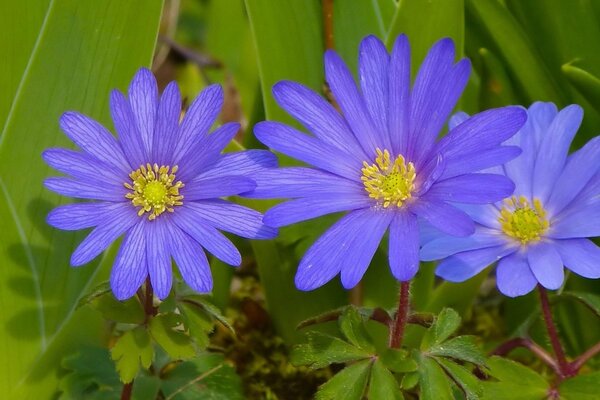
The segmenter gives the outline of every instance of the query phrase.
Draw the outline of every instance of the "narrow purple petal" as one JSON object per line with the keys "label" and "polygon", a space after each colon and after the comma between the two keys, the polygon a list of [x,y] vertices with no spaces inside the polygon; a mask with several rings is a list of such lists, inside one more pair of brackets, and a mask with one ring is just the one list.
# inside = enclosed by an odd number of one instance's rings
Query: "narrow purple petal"
{"label": "narrow purple petal", "polygon": [[273,92],[274,97],[278,104],[283,108],[291,115],[302,123],[305,127],[319,139],[348,153],[358,155],[367,158],[347,123],[334,107],[322,97],[310,89],[298,83],[287,81],[282,81],[273,86]]}
{"label": "narrow purple petal", "polygon": [[144,232],[143,228],[144,224],[140,220],[126,235],[121,245],[112,268],[110,278],[110,282],[113,293],[118,300],[125,300],[133,296],[140,287],[148,275],[146,259],[146,248]]}
{"label": "narrow purple petal", "polygon": [[427,193],[428,198],[434,199],[447,202],[456,202],[476,204],[482,204],[496,202],[501,200],[511,195],[514,190],[514,185],[511,180],[502,175],[479,173],[473,174],[466,174],[436,182]]}
{"label": "narrow purple petal", "polygon": [[451,116],[448,122],[448,130],[452,130],[465,121],[469,118],[470,118],[469,114],[468,114],[464,112],[457,112]]}
{"label": "narrow purple petal", "polygon": [[56,228],[64,230],[75,230],[91,228],[101,224],[105,221],[106,217],[114,212],[118,212],[120,208],[131,207],[131,205],[126,203],[99,202],[101,203],[77,203],[64,205],[57,207],[50,212],[47,217],[47,223]]}
{"label": "narrow purple petal", "polygon": [[117,90],[112,90],[110,97],[110,109],[115,129],[118,135],[120,144],[124,154],[129,164],[130,170],[134,170],[148,162],[149,156],[146,151],[141,135],[138,130],[137,126],[130,103],[121,92]]}
{"label": "narrow purple petal", "polygon": [[408,281],[415,276],[419,268],[419,229],[416,216],[409,212],[397,212],[390,225],[389,244],[389,256],[390,268],[394,277],[398,280],[402,282]]}
{"label": "narrow purple petal", "polygon": [[470,251],[462,252],[445,259],[439,264],[436,270],[436,275],[451,282],[462,282],[476,275],[490,265],[515,251],[515,247],[500,246],[496,246]]}
{"label": "narrow purple petal", "polygon": [[262,220],[263,218],[262,214],[252,209],[222,200],[204,200],[202,201],[187,203],[182,206],[188,209],[186,212],[190,212],[193,218],[199,218],[207,222],[214,227],[221,230],[235,234],[239,236],[251,239],[269,239],[277,236],[277,230],[263,224]]}
{"label": "narrow purple petal", "polygon": [[493,148],[484,150],[466,155],[461,158],[460,162],[453,162],[448,165],[444,172],[444,178],[449,178],[463,174],[485,170],[491,167],[504,164],[514,159],[522,154],[522,150],[516,146],[498,146]]}
{"label": "narrow purple petal", "polygon": [[88,154],[67,149],[57,148],[46,149],[42,154],[42,157],[46,163],[55,169],[74,178],[86,181],[95,181],[108,182],[117,185],[123,185],[123,183],[129,181],[129,177],[120,170],[109,164],[107,164]]}
{"label": "narrow purple petal", "polygon": [[118,143],[109,131],[97,122],[84,115],[74,112],[65,112],[60,119],[60,126],[69,138],[83,150],[91,155],[104,162],[113,166],[123,172],[128,174],[130,171],[130,166],[126,159],[121,148]]}
{"label": "narrow purple petal", "polygon": [[254,150],[249,150],[223,154],[219,157],[215,163],[209,166],[207,170],[204,171],[198,176],[203,178],[214,177],[225,175],[243,175],[253,177],[257,174],[261,173],[263,170],[277,167],[277,157],[269,151],[265,150]]}
{"label": "narrow purple petal", "polygon": [[309,249],[301,261],[296,274],[295,281],[297,288],[304,291],[313,290],[325,284],[341,271],[342,275],[342,283],[346,289],[356,285],[363,275],[371,260],[392,217],[393,213],[375,212],[368,210],[359,210],[351,213],[342,218],[320,237]]}
{"label": "narrow purple petal", "polygon": [[186,233],[212,254],[222,261],[233,266],[239,266],[242,260],[241,255],[231,241],[210,224],[202,223],[205,221],[197,221],[189,217],[189,213],[183,212],[173,213],[172,218],[174,222],[182,231]]}
{"label": "narrow purple petal", "polygon": [[376,155],[376,148],[391,148],[391,144],[387,135],[383,132],[378,131],[357,88],[351,73],[341,58],[333,50],[328,50],[325,54],[325,69],[326,79],[338,103],[356,138],[363,148],[367,155]]}
{"label": "narrow purple petal", "polygon": [[554,244],[545,242],[543,242],[533,245],[528,248],[527,258],[532,272],[539,283],[547,289],[555,290],[561,287],[564,280],[564,273],[563,262]]}
{"label": "narrow purple petal", "polygon": [[295,129],[280,123],[270,122],[262,122],[255,125],[254,131],[256,136],[261,142],[275,150],[311,165],[350,179],[360,179],[363,160],[353,155],[346,154],[341,150],[318,139],[309,136]]}
{"label": "narrow purple petal", "polygon": [[172,285],[171,253],[172,251],[170,244],[174,241],[170,240],[169,230],[167,225],[168,221],[160,217],[153,221],[144,221],[145,225],[144,229],[146,234],[146,247],[148,271],[153,289],[158,298],[162,300],[168,296]]}
{"label": "narrow purple petal", "polygon": [[128,94],[132,112],[137,128],[143,142],[146,154],[152,154],[153,135],[157,113],[158,99],[158,89],[155,77],[149,69],[145,68],[141,68],[134,77],[129,87]]}
{"label": "narrow purple petal", "polygon": [[515,297],[524,295],[532,291],[536,286],[538,282],[532,272],[526,259],[523,254],[516,252],[500,260],[497,267],[496,274],[497,285],[500,292],[509,297]]}
{"label": "narrow purple petal", "polygon": [[252,191],[256,186],[255,182],[249,178],[241,176],[220,176],[216,177],[196,179],[188,183],[182,188],[180,192],[183,196],[185,201],[191,201],[224,197],[236,195],[246,192]]}
{"label": "narrow purple petal", "polygon": [[569,240],[556,240],[554,244],[565,266],[569,269],[577,274],[586,278],[595,279],[600,278],[600,248],[589,239],[571,239]]}
{"label": "narrow purple petal", "polygon": [[101,200],[117,202],[123,202],[127,200],[125,197],[127,190],[123,185],[119,186],[103,182],[87,182],[64,177],[51,177],[44,180],[44,186],[48,189],[64,196],[68,196],[76,198]]}
{"label": "narrow purple petal", "polygon": [[205,169],[209,169],[219,158],[223,150],[231,141],[239,130],[241,126],[237,123],[226,123],[204,138],[198,138],[191,146],[181,159],[175,159],[174,163],[180,167],[177,177],[185,183],[200,174]]}
{"label": "narrow purple petal", "polygon": [[364,195],[358,195],[338,194],[336,195],[326,195],[315,197],[302,198],[289,201],[274,206],[265,213],[264,222],[268,225],[274,227],[280,227],[315,218],[328,214],[345,211],[367,208],[373,205],[373,200]]}
{"label": "narrow purple petal", "polygon": [[248,196],[256,198],[282,198],[305,197],[315,197],[323,195],[336,194],[347,194],[352,196],[363,195],[366,197],[367,194],[362,183],[344,178],[324,171],[310,168],[298,167],[291,167],[277,169],[265,170],[253,177],[256,183],[256,189]]}
{"label": "narrow purple petal", "polygon": [[585,204],[585,202],[580,202],[575,206],[568,208],[557,216],[551,222],[550,229],[547,234],[548,237],[559,239],[580,238],[600,236],[600,196],[596,195],[596,199],[590,199],[589,204]]}
{"label": "narrow purple petal", "polygon": [[179,128],[178,139],[175,149],[174,160],[180,160],[193,144],[198,142],[207,136],[211,127],[215,122],[221,110],[223,103],[223,91],[220,85],[214,84],[204,89],[192,103],[187,112]]}
{"label": "narrow purple petal", "polygon": [[177,136],[179,125],[179,118],[181,111],[181,97],[178,86],[176,82],[170,82],[167,86],[162,94],[158,107],[156,124],[154,133],[152,149],[152,160],[160,165],[171,165],[173,160],[173,155],[178,138]]}
{"label": "narrow purple petal", "polygon": [[411,73],[410,56],[410,46],[406,35],[399,35],[394,44],[392,51],[389,69],[389,107],[388,118],[390,137],[394,154],[406,154],[408,144],[409,130],[410,98],[410,77]]}
{"label": "narrow purple petal", "polygon": [[370,35],[362,40],[359,50],[359,70],[360,86],[366,107],[380,135],[384,135],[389,136],[388,127],[388,102],[389,98],[388,93],[389,87],[388,80],[389,75],[388,70],[390,61],[390,57],[383,43],[376,36]]}
{"label": "narrow purple petal", "polygon": [[478,225],[473,235],[466,237],[456,237],[438,233],[436,237],[423,245],[420,252],[420,258],[424,261],[429,261],[441,259],[457,253],[491,247],[499,246],[506,243],[506,238],[501,232]]}
{"label": "narrow purple petal", "polygon": [[105,219],[102,224],[98,226],[82,241],[73,253],[71,259],[71,265],[76,266],[81,266],[91,261],[106,249],[109,245],[140,220],[133,207],[120,207],[112,212],[111,214],[107,214]]}
{"label": "narrow purple petal", "polygon": [[556,181],[564,167],[567,157],[570,145],[576,132],[580,125],[583,117],[583,111],[581,107],[576,105],[572,105],[565,108],[559,112],[548,129],[544,134],[537,156],[533,173],[533,195],[538,198],[545,204]]}
{"label": "narrow purple petal", "polygon": [[211,291],[213,286],[213,282],[208,260],[201,246],[187,234],[183,232],[178,228],[173,226],[170,230],[173,237],[171,244],[173,257],[181,273],[183,279],[192,289],[201,293],[207,293]]}
{"label": "narrow purple petal", "polygon": [[499,221],[500,211],[496,206],[491,204],[487,205],[480,205],[460,204],[459,208],[466,212],[475,222],[482,225],[493,229],[500,230],[500,225]]}
{"label": "narrow purple petal", "polygon": [[411,210],[419,216],[423,218],[442,232],[455,236],[468,236],[475,232],[475,225],[471,218],[464,212],[455,207],[444,202],[432,199],[421,198],[411,206]]}

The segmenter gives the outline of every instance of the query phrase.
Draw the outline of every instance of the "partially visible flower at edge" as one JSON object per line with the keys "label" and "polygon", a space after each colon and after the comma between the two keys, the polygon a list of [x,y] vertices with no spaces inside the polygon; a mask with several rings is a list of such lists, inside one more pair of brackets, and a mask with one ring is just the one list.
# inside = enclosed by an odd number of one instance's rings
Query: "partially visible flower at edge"
{"label": "partially visible flower at edge", "polygon": [[397,37],[390,57],[382,42],[374,36],[367,36],[360,45],[359,60],[360,92],[347,66],[333,50],[325,53],[325,76],[344,116],[318,94],[297,83],[284,81],[274,85],[273,92],[277,103],[307,128],[314,135],[309,135],[278,122],[262,122],[255,126],[255,134],[266,146],[313,166],[284,168],[266,172],[257,177],[257,187],[251,196],[262,198],[294,198],[267,211],[264,220],[267,225],[279,227],[331,213],[348,212],[313,244],[300,262],[294,282],[300,290],[311,290],[321,286],[340,273],[343,286],[350,289],[360,281],[389,226],[389,264],[394,277],[400,281],[408,281],[417,273],[419,262],[419,228],[417,218],[423,218],[449,234],[467,236],[474,232],[474,223],[467,214],[455,207],[452,203],[490,203],[510,195],[515,188],[511,181],[500,175],[473,173],[484,168],[503,163],[519,154],[520,150],[514,146],[499,146],[524,124],[526,116],[521,107],[508,107],[487,111],[474,116],[452,130],[441,141],[436,139],[465,87],[470,73],[470,61],[464,59],[455,64],[454,43],[449,39],[440,40],[431,48],[410,90],[410,50],[406,35]]}
{"label": "partially visible flower at edge", "polygon": [[110,95],[110,109],[118,140],[102,125],[86,116],[75,112],[66,112],[60,119],[61,130],[83,151],[55,148],[44,151],[43,158],[50,166],[70,177],[50,177],[44,182],[47,188],[61,195],[96,200],[60,206],[51,211],[47,218],[49,224],[64,231],[94,228],[72,254],[71,263],[74,267],[86,264],[100,254],[121,235],[125,235],[113,265],[110,278],[112,290],[119,300],[132,297],[149,275],[155,294],[162,299],[169,294],[172,284],[172,257],[175,261],[185,282],[195,291],[206,292],[212,290],[212,277],[204,248],[229,265],[241,264],[241,254],[221,230],[252,239],[274,238],[277,230],[263,225],[261,213],[219,198],[245,193],[255,188],[255,182],[248,177],[265,168],[277,166],[276,158],[269,151],[255,150],[224,154],[220,153],[239,130],[239,123],[228,123],[208,134],[222,108],[223,94],[220,85],[212,85],[203,90],[194,101],[180,123],[181,97],[177,83],[171,82],[159,97],[156,80],[148,69],[141,68],[130,83],[128,98],[116,89]]}
{"label": "partially visible flower at edge", "polygon": [[441,233],[432,236],[420,253],[423,260],[445,259],[438,265],[437,274],[446,280],[458,282],[463,281],[479,273],[488,266],[498,261],[495,278],[500,292],[511,297],[527,294],[539,284],[547,289],[559,289],[564,281],[564,266],[575,273],[587,278],[600,278],[600,248],[587,238],[600,235],[600,136],[591,140],[577,152],[568,155],[570,145],[582,121],[583,112],[580,106],[572,105],[558,111],[554,104],[538,102],[529,107],[527,122],[520,132],[504,144],[521,146],[523,154],[495,170],[514,180],[516,187],[514,196],[496,204],[463,207],[477,223],[475,234],[467,238],[454,238]]}

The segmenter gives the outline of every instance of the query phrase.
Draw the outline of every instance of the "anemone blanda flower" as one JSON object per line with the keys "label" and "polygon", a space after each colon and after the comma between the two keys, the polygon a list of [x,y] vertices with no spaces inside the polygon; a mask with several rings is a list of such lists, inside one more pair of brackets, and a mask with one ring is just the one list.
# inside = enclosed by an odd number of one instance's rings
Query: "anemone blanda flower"
{"label": "anemone blanda flower", "polygon": [[73,253],[71,261],[72,266],[80,266],[92,260],[124,233],[124,238],[113,266],[110,279],[113,292],[119,300],[132,297],[148,275],[157,297],[162,298],[168,296],[172,283],[171,257],[175,260],[183,278],[190,287],[203,293],[212,289],[212,278],[204,248],[229,265],[240,265],[241,257],[237,249],[219,230],[230,232],[246,238],[260,239],[274,237],[276,230],[262,225],[262,214],[219,198],[253,190],[255,183],[248,177],[263,168],[276,166],[276,159],[270,152],[258,150],[220,154],[239,129],[237,123],[228,123],[209,133],[221,109],[223,100],[222,89],[217,85],[208,86],[194,101],[180,123],[181,99],[178,87],[174,82],[170,83],[159,98],[156,80],[148,69],[140,69],[131,82],[127,99],[116,89],[110,96],[110,110],[118,136],[118,140],[103,126],[82,114],[67,112],[60,119],[60,127],[82,151],[55,148],[46,150],[42,157],[51,166],[70,177],[50,177],[44,182],[47,188],[62,195],[95,200],[56,207],[47,217],[48,224],[66,230],[94,228]]}
{"label": "anemone blanda flower", "polygon": [[308,135],[278,122],[262,122],[255,127],[255,135],[267,146],[313,166],[276,169],[260,174],[253,196],[263,198],[295,198],[271,208],[264,217],[265,224],[278,227],[336,212],[348,212],[315,242],[300,262],[295,281],[300,290],[310,290],[325,284],[340,272],[343,286],[350,289],[360,281],[385,233],[389,227],[389,261],[392,273],[400,281],[410,280],[419,268],[419,231],[417,217],[421,217],[449,234],[465,236],[474,232],[474,223],[467,214],[453,206],[452,202],[490,203],[510,195],[515,187],[507,178],[498,175],[473,173],[481,169],[500,164],[516,156],[521,151],[515,146],[498,146],[514,134],[526,120],[525,112],[517,106],[491,110],[474,116],[452,130],[442,140],[436,140],[468,81],[470,64],[466,58],[455,64],[454,44],[449,38],[434,44],[410,88],[410,53],[408,39],[403,34],[397,38],[390,56],[382,42],[373,36],[365,37],[360,46],[359,62],[360,92],[346,65],[333,50],[325,53],[325,71],[327,81],[344,116],[324,99],[301,84],[283,81],[274,86],[273,93],[279,105],[304,125],[314,135]]}
{"label": "anemone blanda flower", "polygon": [[421,259],[428,260],[447,258],[438,265],[437,274],[448,281],[463,281],[477,274],[489,265],[498,261],[496,272],[497,286],[503,294],[513,297],[523,295],[533,290],[538,283],[548,289],[558,289],[564,282],[564,266],[578,275],[588,278],[600,278],[600,248],[586,237],[600,236],[600,177],[598,160],[600,156],[600,137],[592,139],[583,148],[569,156],[568,151],[573,138],[582,120],[582,108],[573,104],[558,112],[554,104],[537,102],[529,108],[527,124],[506,143],[522,147],[522,154],[496,170],[514,181],[516,187],[514,196],[494,204],[463,207],[477,223],[475,234],[467,238],[457,238],[436,234],[421,250]]}

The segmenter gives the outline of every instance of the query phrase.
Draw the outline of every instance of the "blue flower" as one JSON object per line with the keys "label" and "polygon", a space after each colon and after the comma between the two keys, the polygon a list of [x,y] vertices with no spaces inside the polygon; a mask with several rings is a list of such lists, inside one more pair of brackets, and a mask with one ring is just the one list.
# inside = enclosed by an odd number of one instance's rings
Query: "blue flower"
{"label": "blue flower", "polygon": [[348,212],[315,242],[300,262],[295,281],[300,290],[311,290],[321,286],[340,273],[343,286],[350,289],[360,281],[385,233],[389,229],[389,260],[392,273],[400,281],[408,281],[417,273],[419,262],[419,225],[416,218],[421,217],[449,234],[465,236],[474,232],[474,223],[468,215],[454,206],[453,202],[490,203],[510,195],[515,187],[511,181],[500,175],[473,173],[478,170],[503,163],[519,154],[517,146],[498,146],[513,135],[525,121],[525,111],[515,106],[479,113],[458,126],[438,141],[438,136],[468,81],[471,65],[466,58],[455,64],[454,44],[449,38],[437,42],[429,52],[410,89],[410,52],[407,37],[398,36],[390,56],[381,41],[371,35],[361,42],[359,60],[360,89],[346,66],[334,50],[325,53],[326,79],[344,116],[323,98],[300,84],[285,81],[274,85],[273,92],[278,104],[304,125],[313,135],[308,135],[278,122],[262,122],[255,127],[256,137],[269,147],[313,166],[275,169],[256,177],[257,185],[253,196],[261,198],[295,198],[271,208],[265,215],[264,222],[276,228],[331,213]]}
{"label": "blue flower", "polygon": [[212,278],[204,248],[229,265],[239,265],[242,257],[234,245],[219,230],[227,231],[247,238],[260,239],[273,237],[277,231],[263,225],[261,213],[220,199],[225,196],[237,195],[253,189],[256,183],[248,177],[264,168],[276,166],[276,159],[270,152],[257,150],[220,154],[239,129],[237,123],[227,123],[209,134],[209,130],[217,118],[223,103],[222,89],[217,85],[209,86],[195,99],[180,124],[181,98],[178,87],[174,82],[170,83],[159,98],[156,80],[148,69],[139,69],[129,88],[128,100],[118,90],[113,91],[110,98],[110,108],[118,140],[103,125],[81,114],[67,111],[60,119],[60,127],[82,151],[54,148],[46,150],[42,157],[51,166],[70,177],[50,177],[44,182],[47,188],[62,195],[96,200],[60,206],[49,213],[47,220],[50,225],[63,230],[94,228],[73,253],[71,260],[73,266],[83,265],[95,258],[120,236],[124,238],[114,263],[110,279],[113,292],[119,300],[132,297],[148,275],[157,297],[165,298],[169,293],[172,283],[171,257],[175,260],[183,278],[190,287],[203,293],[212,289]]}
{"label": "blue flower", "polygon": [[469,206],[463,208],[477,223],[475,234],[467,238],[455,238],[440,234],[436,235],[421,249],[422,260],[446,259],[438,265],[437,274],[448,281],[463,281],[477,274],[489,265],[497,261],[496,278],[499,291],[508,296],[513,297],[530,293],[538,283],[548,289],[558,289],[564,282],[564,266],[579,275],[588,278],[600,278],[600,249],[586,237],[600,236],[600,179],[598,159],[600,159],[600,137],[591,140],[580,150],[568,156],[569,147],[582,119],[582,109],[576,105],[571,105],[558,112],[554,104],[537,102],[528,109],[528,122],[507,144],[520,146],[523,154],[496,170],[516,182],[515,195],[497,204]]}

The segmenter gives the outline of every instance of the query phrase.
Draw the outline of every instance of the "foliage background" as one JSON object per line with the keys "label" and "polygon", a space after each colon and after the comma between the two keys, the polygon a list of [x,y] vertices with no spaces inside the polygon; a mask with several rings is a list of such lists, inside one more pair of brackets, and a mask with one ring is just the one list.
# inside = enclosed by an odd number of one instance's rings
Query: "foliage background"
{"label": "foliage background", "polygon": [[[44,148],[70,145],[58,128],[58,117],[66,110],[79,110],[112,127],[108,111],[108,92],[113,88],[124,90],[137,68],[152,65],[162,86],[176,78],[189,102],[207,83],[220,82],[226,89],[226,103],[220,122],[239,121],[244,125],[238,141],[245,147],[259,147],[252,134],[252,125],[263,118],[295,123],[275,104],[269,88],[281,78],[299,81],[318,91],[323,91],[324,30],[321,0],[174,0],[108,0],[27,0],[0,2],[0,158],[0,355],[0,398],[52,398],[65,371],[61,360],[86,345],[107,345],[110,331],[98,313],[86,307],[76,308],[78,300],[93,287],[107,278],[114,254],[110,251],[87,267],[69,268],[69,255],[84,234],[52,230],[43,222],[50,208],[69,201],[42,189],[42,179],[52,173],[39,157]],[[415,69],[432,43],[442,37],[453,37],[459,53],[471,58],[475,70],[458,108],[471,113],[509,103],[527,105],[536,100],[554,101],[560,107],[575,102],[585,107],[585,119],[574,146],[578,147],[600,131],[600,0],[334,0],[333,20],[335,47],[355,72],[358,43],[366,34],[375,34],[389,45],[400,32],[409,34]],[[270,321],[287,344],[296,343],[301,336],[295,326],[305,318],[348,303],[350,295],[335,281],[312,293],[300,293],[293,288],[293,277],[299,257],[333,219],[324,218],[283,229],[277,241],[240,243],[244,251],[244,272],[259,276]],[[534,296],[510,300],[502,297],[493,289],[493,275],[484,274],[463,284],[438,283],[433,277],[433,265],[424,265],[413,286],[414,309],[438,312],[444,306],[456,308],[466,322],[461,330],[483,336],[485,348],[493,348],[500,340],[531,329],[533,336],[544,342]],[[600,325],[590,309],[574,302],[562,301],[555,308],[568,354],[576,355],[600,339]],[[393,307],[397,288],[387,269],[385,248],[381,248],[354,299],[367,306]],[[215,279],[214,303],[225,309],[230,303],[233,270],[213,260]],[[600,294],[599,283],[570,276],[566,289]],[[423,331],[412,327],[407,340],[416,343]],[[372,334],[381,337],[386,333],[371,325]],[[245,203],[264,210],[268,203]],[[525,353],[516,356],[531,364]],[[282,166],[292,162],[281,156]]]}

